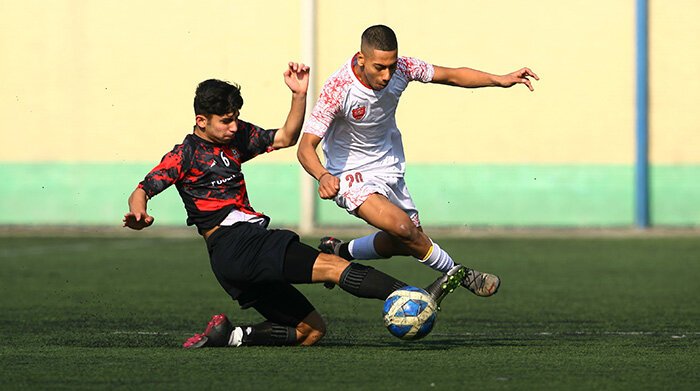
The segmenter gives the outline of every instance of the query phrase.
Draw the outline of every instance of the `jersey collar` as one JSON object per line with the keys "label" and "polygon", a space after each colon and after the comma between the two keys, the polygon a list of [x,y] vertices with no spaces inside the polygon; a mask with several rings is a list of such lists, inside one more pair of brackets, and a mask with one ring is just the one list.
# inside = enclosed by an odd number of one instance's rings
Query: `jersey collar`
{"label": "jersey collar", "polygon": [[372,91],[374,91],[371,87],[363,82],[360,77],[355,71],[355,65],[357,65],[357,58],[359,54],[359,52],[357,52],[352,58],[350,62],[350,69],[353,75],[358,82],[363,86],[368,89]]}

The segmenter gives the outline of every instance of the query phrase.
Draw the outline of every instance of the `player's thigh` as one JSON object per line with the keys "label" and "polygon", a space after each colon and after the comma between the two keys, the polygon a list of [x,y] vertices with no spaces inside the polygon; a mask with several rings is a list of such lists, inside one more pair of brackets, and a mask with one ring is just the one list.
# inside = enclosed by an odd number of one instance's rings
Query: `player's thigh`
{"label": "player's thigh", "polygon": [[286,253],[283,268],[285,281],[296,284],[303,283],[331,282],[338,283],[340,276],[350,263],[336,255],[320,253],[318,250],[298,241],[294,241],[289,244]]}
{"label": "player's thigh", "polygon": [[394,204],[385,196],[376,193],[370,195],[357,209],[357,215],[370,224],[381,230],[385,231],[395,236],[403,237],[408,235],[417,229],[408,215],[404,211]]}
{"label": "player's thigh", "polygon": [[388,195],[389,200],[405,212],[409,217],[415,226],[420,228],[421,225],[417,208],[406,184],[404,178],[400,178],[390,186],[391,191]]}
{"label": "player's thigh", "polygon": [[238,223],[232,226],[225,226],[218,229],[207,241],[210,255],[212,268],[219,281],[224,280],[242,291],[255,284],[259,284],[285,281],[283,268],[285,255],[291,242],[298,242],[298,236],[292,231],[279,229],[269,230],[256,224],[248,223]]}
{"label": "player's thigh", "polygon": [[320,251],[305,244],[295,240],[289,243],[285,252],[283,268],[283,273],[285,281],[295,284],[312,282],[312,274]]}

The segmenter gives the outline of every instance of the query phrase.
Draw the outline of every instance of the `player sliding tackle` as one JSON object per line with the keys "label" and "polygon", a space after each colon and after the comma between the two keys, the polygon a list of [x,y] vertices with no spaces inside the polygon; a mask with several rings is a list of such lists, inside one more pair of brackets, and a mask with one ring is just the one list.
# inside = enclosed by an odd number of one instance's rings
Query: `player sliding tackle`
{"label": "player sliding tackle", "polygon": [[[310,69],[302,64],[289,63],[283,78],[292,93],[291,108],[283,126],[278,129],[265,130],[239,118],[243,100],[238,86],[212,79],[198,84],[194,100],[195,122],[192,133],[187,135],[182,143],[174,147],[134,190],[128,200],[129,208],[123,219],[124,226],[137,230],[149,227],[155,219],[147,213],[147,201],[174,183],[182,199],[187,213],[187,225],[195,225],[206,242],[212,269],[222,288],[244,308],[254,307],[266,320],[259,324],[234,326],[224,314],[213,316],[204,333],[195,335],[184,343],[185,348],[225,346],[280,345],[312,345],[323,337],[326,326],[321,316],[301,293],[291,285],[323,282],[337,284],[344,290],[358,297],[384,300],[395,290],[407,284],[370,267],[347,261],[335,255],[322,253],[302,243],[293,231],[268,229],[269,217],[255,211],[249,202],[241,165],[259,154],[295,145],[303,122]],[[437,301],[459,285],[459,276],[441,276],[431,288]]]}
{"label": "player sliding tackle", "polygon": [[[507,87],[522,83],[533,91],[530,77],[538,80],[537,75],[526,67],[502,77],[467,68],[450,68],[435,66],[414,58],[398,56],[398,46],[395,34],[389,27],[378,25],[366,29],[362,35],[360,50],[325,82],[318,101],[305,125],[298,150],[298,159],[307,172],[318,181],[318,193],[322,199],[334,199],[337,205],[377,228],[379,232],[344,243],[331,237],[323,238],[319,247],[322,251],[336,254],[348,260],[410,255],[437,271],[455,273],[462,268],[466,276],[462,282],[463,286],[479,296],[491,296],[499,289],[500,280],[496,275],[484,273],[455,264],[452,258],[423,232],[417,211],[404,180],[405,162],[401,136],[395,121],[395,114],[400,96],[410,81],[430,82],[468,88],[493,86]],[[321,164],[316,149],[322,139],[326,167]]]}

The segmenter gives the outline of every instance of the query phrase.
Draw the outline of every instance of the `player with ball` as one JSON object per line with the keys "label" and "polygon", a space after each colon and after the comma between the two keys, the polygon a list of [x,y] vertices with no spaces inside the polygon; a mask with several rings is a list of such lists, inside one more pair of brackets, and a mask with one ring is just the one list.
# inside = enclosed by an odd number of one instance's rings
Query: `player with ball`
{"label": "player with ball", "polygon": [[[365,260],[391,257],[397,255],[412,256],[425,265],[441,273],[455,273],[457,269],[465,269],[462,286],[478,296],[487,297],[496,293],[501,281],[495,274],[485,273],[456,264],[449,254],[436,243],[423,231],[417,210],[404,180],[405,160],[401,135],[396,123],[395,115],[400,97],[410,82],[436,83],[466,88],[491,87],[510,87],[520,83],[533,90],[530,77],[538,80],[538,76],[527,67],[505,75],[495,75],[464,67],[450,68],[432,65],[416,58],[399,56],[397,39],[393,30],[383,24],[368,27],[362,34],[360,50],[326,80],[317,102],[305,124],[297,155],[304,169],[318,181],[318,194],[323,199],[333,199],[338,206],[377,228],[378,232],[344,243],[331,237],[323,238],[319,247],[322,251],[335,254],[349,260]],[[323,139],[325,166],[321,162],[316,150]],[[430,137],[441,137],[439,129],[426,129]]]}
{"label": "player with ball", "polygon": [[[149,200],[174,184],[186,208],[188,225],[195,225],[205,241],[213,272],[223,289],[243,308],[255,308],[265,319],[262,323],[233,325],[225,314],[214,315],[203,333],[196,334],[182,345],[186,348],[268,345],[313,345],[323,337],[327,325],[309,300],[291,284],[333,283],[354,296],[384,300],[393,292],[406,284],[376,269],[348,261],[332,254],[326,254],[302,243],[293,231],[268,228],[270,218],[254,210],[249,201],[241,165],[261,154],[295,145],[301,129],[304,116],[310,68],[298,63],[289,63],[283,77],[292,94],[291,108],[283,126],[277,129],[264,129],[239,118],[243,104],[239,86],[213,78],[198,84],[194,100],[195,124],[191,133],[162,158],[160,163],[147,174],[128,199],[129,211],[123,216],[124,227],[139,230],[152,226],[154,219],[146,210]],[[438,299],[459,285],[459,277],[444,275],[436,280],[433,291]]]}

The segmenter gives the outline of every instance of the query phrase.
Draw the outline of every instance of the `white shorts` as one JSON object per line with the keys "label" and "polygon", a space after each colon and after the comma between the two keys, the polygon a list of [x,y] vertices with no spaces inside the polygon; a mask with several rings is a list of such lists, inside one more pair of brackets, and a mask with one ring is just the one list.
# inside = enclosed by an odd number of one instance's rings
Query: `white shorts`
{"label": "white shorts", "polygon": [[335,199],[336,204],[351,214],[356,215],[356,210],[361,204],[365,202],[370,195],[375,193],[383,195],[392,203],[407,213],[415,226],[420,227],[420,223],[418,212],[405,183],[404,178],[391,175],[385,175],[356,171],[347,171],[338,176],[340,180],[340,189]]}

